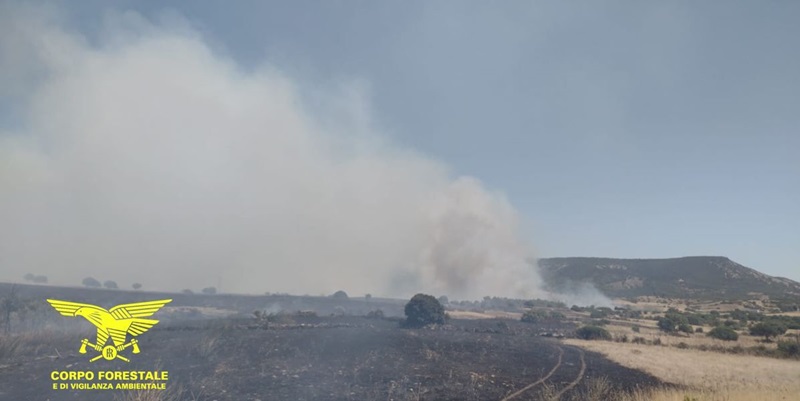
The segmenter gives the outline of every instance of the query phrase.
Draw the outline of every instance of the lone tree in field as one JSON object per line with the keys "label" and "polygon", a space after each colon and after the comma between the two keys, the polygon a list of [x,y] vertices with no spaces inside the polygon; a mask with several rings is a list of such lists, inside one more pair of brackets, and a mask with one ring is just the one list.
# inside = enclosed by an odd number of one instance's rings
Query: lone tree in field
{"label": "lone tree in field", "polygon": [[101,287],[101,283],[97,280],[92,277],[87,277],[82,280],[82,284],[87,287],[93,287],[97,288]]}
{"label": "lone tree in field", "polygon": [[35,277],[35,275],[31,273],[28,273],[23,276],[25,277],[23,277],[25,281],[33,281]]}
{"label": "lone tree in field", "polygon": [[103,283],[103,286],[108,289],[118,289],[118,286],[116,282],[111,280],[108,280]]}
{"label": "lone tree in field", "polygon": [[773,322],[763,322],[753,325],[750,329],[750,334],[756,336],[764,336],[766,341],[771,341],[770,337],[776,337],[785,334],[787,330],[787,327],[779,323]]}
{"label": "lone tree in field", "polygon": [[201,290],[202,293],[208,295],[213,295],[217,293],[217,291],[215,287],[206,287]]}
{"label": "lone tree in field", "polygon": [[338,290],[340,291],[336,291],[332,296],[332,298],[337,299],[347,299],[349,298],[346,292],[342,290]]}
{"label": "lone tree in field", "polygon": [[134,283],[133,282],[132,287],[134,290],[138,290],[141,289],[142,285],[143,284],[138,283]]}
{"label": "lone tree in field", "polygon": [[409,302],[405,306],[405,313],[406,317],[405,324],[408,327],[422,327],[428,324],[444,324],[446,317],[444,308],[438,300],[432,296],[420,293],[413,296]]}

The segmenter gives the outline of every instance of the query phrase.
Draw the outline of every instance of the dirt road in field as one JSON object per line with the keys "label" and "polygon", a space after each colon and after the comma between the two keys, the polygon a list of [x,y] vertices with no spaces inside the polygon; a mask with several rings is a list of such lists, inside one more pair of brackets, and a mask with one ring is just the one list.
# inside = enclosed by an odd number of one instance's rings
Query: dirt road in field
{"label": "dirt road in field", "polygon": [[[544,376],[532,383],[527,385],[519,390],[504,397],[499,401],[509,401],[516,398],[542,384],[550,378],[562,365],[564,354],[564,348],[560,346],[556,346],[558,355],[557,362],[549,372]],[[574,347],[567,347],[577,351],[579,355],[580,365],[580,369],[575,379],[562,388],[555,396],[555,398],[559,398],[565,393],[578,385],[584,377],[586,370],[585,354],[581,349]]]}

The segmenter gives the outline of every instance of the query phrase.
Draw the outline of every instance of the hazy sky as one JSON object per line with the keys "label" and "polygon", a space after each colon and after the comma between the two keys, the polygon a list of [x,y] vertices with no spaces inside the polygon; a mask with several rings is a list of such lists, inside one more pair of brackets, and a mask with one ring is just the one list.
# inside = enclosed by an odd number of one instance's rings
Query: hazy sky
{"label": "hazy sky", "polygon": [[[74,8],[54,8],[62,27],[88,48],[111,49],[116,41],[108,39],[109,24],[140,19],[154,25],[191,33],[237,74],[246,76],[268,65],[291,81],[307,113],[320,112],[317,122],[323,125],[337,103],[328,95],[356,88],[359,108],[343,126],[350,126],[364,113],[379,137],[438,165],[451,176],[472,176],[516,209],[525,242],[540,256],[673,257],[692,255],[722,255],[766,273],[800,280],[800,44],[800,3],[787,1],[759,2],[708,1],[704,2],[446,2],[267,1],[117,2],[78,2]],[[39,79],[35,67],[9,74],[12,68],[0,61],[7,89],[0,101],[0,125],[8,132],[26,124],[28,110],[19,99],[26,86],[11,83]]]}

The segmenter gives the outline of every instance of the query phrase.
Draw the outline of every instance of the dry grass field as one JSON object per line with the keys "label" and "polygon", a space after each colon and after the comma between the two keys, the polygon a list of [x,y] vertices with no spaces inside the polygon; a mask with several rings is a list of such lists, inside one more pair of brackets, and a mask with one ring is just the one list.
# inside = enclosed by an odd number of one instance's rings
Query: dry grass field
{"label": "dry grass field", "polygon": [[690,390],[669,389],[640,395],[631,399],[659,401],[685,401],[685,396],[700,401],[740,401],[795,400],[800,399],[800,362],[793,360],[783,360],[745,355],[734,355],[664,346],[657,346],[601,341],[589,341],[570,339],[566,343],[603,354],[612,360],[624,366],[645,371],[666,382],[684,386]]}

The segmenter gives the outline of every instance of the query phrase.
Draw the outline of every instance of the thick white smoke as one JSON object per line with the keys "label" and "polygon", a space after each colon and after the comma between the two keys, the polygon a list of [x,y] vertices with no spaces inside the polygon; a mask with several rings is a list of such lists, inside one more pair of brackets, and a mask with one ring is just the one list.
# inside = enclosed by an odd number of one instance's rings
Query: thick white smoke
{"label": "thick white smoke", "polygon": [[340,288],[352,293],[403,295],[418,291],[464,298],[488,295],[533,297],[541,282],[526,260],[531,254],[517,236],[515,209],[500,195],[489,192],[473,178],[453,178],[444,164],[395,145],[371,129],[367,96],[358,84],[338,84],[310,95],[296,81],[269,64],[244,72],[235,62],[213,53],[199,36],[180,24],[156,25],[132,13],[115,17],[99,43],[92,43],[60,26],[57,19],[39,9],[4,6],[0,22],[0,91],[10,116],[0,134],[0,279],[18,280],[27,272],[49,275],[51,282],[78,285],[84,276],[115,280],[122,286],[141,281],[146,288],[175,290],[221,284],[224,291],[328,294]]}

